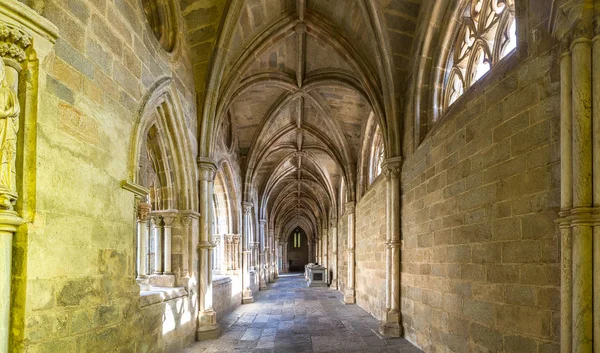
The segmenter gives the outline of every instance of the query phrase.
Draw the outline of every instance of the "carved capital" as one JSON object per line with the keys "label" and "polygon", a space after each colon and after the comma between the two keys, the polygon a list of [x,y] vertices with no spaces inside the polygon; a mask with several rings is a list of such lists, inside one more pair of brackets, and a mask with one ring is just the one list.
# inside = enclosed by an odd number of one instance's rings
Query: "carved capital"
{"label": "carved capital", "polygon": [[142,202],[141,201],[138,205],[138,211],[137,215],[138,217],[138,221],[143,222],[147,222],[151,211],[151,204]]}
{"label": "carved capital", "polygon": [[253,205],[251,202],[247,202],[246,201],[242,202],[243,213],[246,215],[250,214],[250,213],[252,209]]}
{"label": "carved capital", "polygon": [[192,220],[192,217],[188,216],[181,216],[180,219],[182,224],[185,229],[189,228],[190,225]]}
{"label": "carved capital", "polygon": [[549,29],[556,38],[561,41],[566,37],[570,37],[574,40],[581,38],[591,39],[594,33],[594,27],[593,23],[594,11],[593,4],[584,0],[554,0],[553,4],[552,13],[549,25]]}
{"label": "carved capital", "polygon": [[154,212],[150,214],[150,217],[152,221],[155,225],[156,226],[160,226],[162,223],[162,216],[161,214],[155,213]]}
{"label": "carved capital", "polygon": [[7,23],[0,22],[0,56],[11,58],[19,62],[23,62],[27,59],[27,55],[26,51],[32,46],[32,36],[23,30]]}
{"label": "carved capital", "polygon": [[392,178],[399,178],[401,170],[402,162],[402,157],[392,157],[394,158],[389,158],[384,161],[382,168],[385,175],[388,180]]}
{"label": "carved capital", "polygon": [[204,181],[213,182],[217,169],[217,167],[213,160],[207,158],[199,157],[197,161],[199,174],[199,180]]}

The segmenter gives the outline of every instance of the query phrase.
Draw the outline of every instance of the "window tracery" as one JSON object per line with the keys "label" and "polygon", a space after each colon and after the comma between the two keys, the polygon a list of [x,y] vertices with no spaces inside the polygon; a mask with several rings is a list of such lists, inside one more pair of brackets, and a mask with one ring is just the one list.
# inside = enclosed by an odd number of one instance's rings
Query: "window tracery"
{"label": "window tracery", "polygon": [[473,84],[486,74],[499,61],[516,48],[516,25],[514,0],[469,0],[463,12],[461,24],[457,32],[454,44],[448,56],[446,67],[447,76],[444,81],[444,94],[443,109],[449,107]]}

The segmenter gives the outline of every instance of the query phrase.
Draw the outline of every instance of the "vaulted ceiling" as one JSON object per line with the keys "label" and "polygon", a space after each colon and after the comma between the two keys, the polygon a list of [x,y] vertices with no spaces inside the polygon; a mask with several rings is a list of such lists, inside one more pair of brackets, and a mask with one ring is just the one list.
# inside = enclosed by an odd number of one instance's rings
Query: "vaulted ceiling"
{"label": "vaulted ceiling", "polygon": [[[387,118],[396,102],[398,82],[404,82],[419,7],[418,0],[234,0],[227,6],[215,6],[212,15],[217,18],[220,10],[225,11],[225,19],[221,24],[220,38],[214,43],[212,71],[208,73],[204,118],[215,115],[214,126],[226,119],[230,120],[236,134],[244,173],[244,200],[253,202],[260,219],[268,219],[268,226],[283,238],[300,226],[310,238],[318,236],[318,231],[340,208],[340,202],[354,200],[356,173],[367,123],[378,123],[390,141],[397,120]],[[202,7],[191,0],[180,0],[189,27],[190,15]],[[199,48],[194,39],[200,37],[197,32],[188,37],[193,52]],[[205,135],[218,128],[205,123]],[[342,184],[346,185],[345,194],[341,195]],[[214,33],[207,29],[203,33]]]}

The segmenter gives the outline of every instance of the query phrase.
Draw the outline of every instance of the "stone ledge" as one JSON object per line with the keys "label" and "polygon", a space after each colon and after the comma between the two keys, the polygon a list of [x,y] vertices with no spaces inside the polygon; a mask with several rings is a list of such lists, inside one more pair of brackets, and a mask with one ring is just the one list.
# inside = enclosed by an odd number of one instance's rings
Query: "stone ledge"
{"label": "stone ledge", "polygon": [[226,284],[232,282],[232,280],[231,276],[222,275],[218,275],[213,277],[213,282],[212,280],[213,285],[221,285]]}
{"label": "stone ledge", "polygon": [[144,307],[174,299],[186,296],[189,294],[183,287],[170,288],[162,287],[152,287],[151,290],[145,291],[140,291],[140,307]]}

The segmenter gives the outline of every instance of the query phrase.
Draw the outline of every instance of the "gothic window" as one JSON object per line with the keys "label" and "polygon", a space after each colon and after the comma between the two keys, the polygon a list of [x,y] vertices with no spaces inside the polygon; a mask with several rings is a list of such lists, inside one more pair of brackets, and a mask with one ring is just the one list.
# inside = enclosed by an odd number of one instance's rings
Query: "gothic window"
{"label": "gothic window", "polygon": [[483,76],[500,60],[516,48],[516,22],[514,14],[515,9],[514,0],[468,0],[462,15],[462,19],[446,63],[447,75],[444,81],[444,92],[443,107],[446,108],[454,103],[469,87]]}
{"label": "gothic window", "polygon": [[385,158],[385,151],[382,137],[381,132],[379,126],[378,126],[373,139],[371,150],[370,160],[369,175],[369,185],[381,174],[383,162]]}
{"label": "gothic window", "polygon": [[294,234],[294,248],[300,248],[301,246],[301,236],[299,231],[296,231]]}

